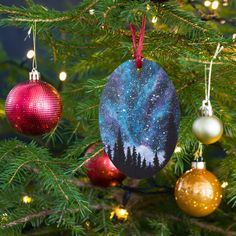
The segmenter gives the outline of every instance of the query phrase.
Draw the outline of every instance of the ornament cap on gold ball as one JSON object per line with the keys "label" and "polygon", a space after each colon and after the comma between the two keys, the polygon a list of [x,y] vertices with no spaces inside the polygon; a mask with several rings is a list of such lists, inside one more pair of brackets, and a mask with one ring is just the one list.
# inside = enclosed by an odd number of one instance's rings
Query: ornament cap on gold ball
{"label": "ornament cap on gold ball", "polygon": [[204,162],[202,157],[197,158],[199,159],[193,161],[191,164],[192,168],[199,169],[206,169],[206,162]]}

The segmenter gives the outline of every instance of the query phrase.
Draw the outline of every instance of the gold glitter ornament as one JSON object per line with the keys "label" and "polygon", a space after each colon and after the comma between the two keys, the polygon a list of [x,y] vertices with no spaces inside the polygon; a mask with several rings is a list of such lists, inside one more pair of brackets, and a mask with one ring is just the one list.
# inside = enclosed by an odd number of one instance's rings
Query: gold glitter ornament
{"label": "gold glitter ornament", "polygon": [[178,205],[186,214],[196,217],[202,217],[210,214],[216,210],[220,204],[222,197],[222,189],[219,180],[210,171],[206,170],[204,162],[192,162],[192,168],[183,174],[179,179],[176,184],[175,191],[175,198]]}

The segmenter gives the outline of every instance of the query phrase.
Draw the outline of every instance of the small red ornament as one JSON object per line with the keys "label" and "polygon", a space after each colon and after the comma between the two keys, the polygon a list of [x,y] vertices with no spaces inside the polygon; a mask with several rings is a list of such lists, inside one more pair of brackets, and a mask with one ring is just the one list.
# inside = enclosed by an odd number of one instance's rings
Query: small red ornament
{"label": "small red ornament", "polygon": [[[120,172],[113,164],[104,150],[102,152],[95,156],[87,160],[85,167],[87,171],[87,174],[92,183],[99,186],[104,187],[113,187],[118,185],[124,180],[125,176],[125,175]],[[87,150],[85,155],[90,153],[93,152],[96,145],[92,145]]]}
{"label": "small red ornament", "polygon": [[6,100],[5,109],[8,120],[12,127],[16,129],[17,131],[27,135],[41,135],[49,132],[56,127],[60,119],[62,111],[62,106],[61,99],[59,94],[54,87],[47,83],[39,80],[39,73],[35,70],[30,73],[30,80],[26,82],[23,82],[15,86],[10,92]]}

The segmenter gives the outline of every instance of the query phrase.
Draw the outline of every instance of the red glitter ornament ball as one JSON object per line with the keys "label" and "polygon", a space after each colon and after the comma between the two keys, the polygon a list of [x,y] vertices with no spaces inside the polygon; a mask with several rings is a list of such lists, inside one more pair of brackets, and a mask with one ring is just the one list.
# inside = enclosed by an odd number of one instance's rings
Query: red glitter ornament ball
{"label": "red glitter ornament ball", "polygon": [[[113,164],[109,158],[105,151],[100,152],[98,155],[87,160],[85,167],[87,171],[87,175],[93,184],[103,187],[113,187],[118,185],[124,180],[125,176],[125,175],[120,172]],[[93,152],[96,145],[92,145],[92,146],[88,148],[85,155],[89,153]]]}
{"label": "red glitter ornament ball", "polygon": [[56,89],[47,83],[39,80],[29,80],[29,81],[21,83],[15,86],[10,92],[6,100],[5,109],[7,117],[11,126],[17,130],[17,131],[27,135],[41,135],[49,132],[56,127],[60,119],[62,111],[62,105],[60,96]]}

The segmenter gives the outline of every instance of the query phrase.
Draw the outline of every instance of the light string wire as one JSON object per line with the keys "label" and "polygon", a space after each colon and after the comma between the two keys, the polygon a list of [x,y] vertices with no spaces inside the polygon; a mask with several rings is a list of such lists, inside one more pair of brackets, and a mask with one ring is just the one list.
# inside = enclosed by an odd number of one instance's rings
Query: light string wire
{"label": "light string wire", "polygon": [[[208,68],[206,64],[205,66],[205,98],[206,102],[208,102],[209,104],[210,100],[211,85],[212,75],[212,68],[214,60],[217,58],[218,54],[222,51],[224,47],[219,44],[221,43],[218,43],[215,53],[210,62],[210,66]],[[207,70],[208,72],[208,77],[207,74]]]}

